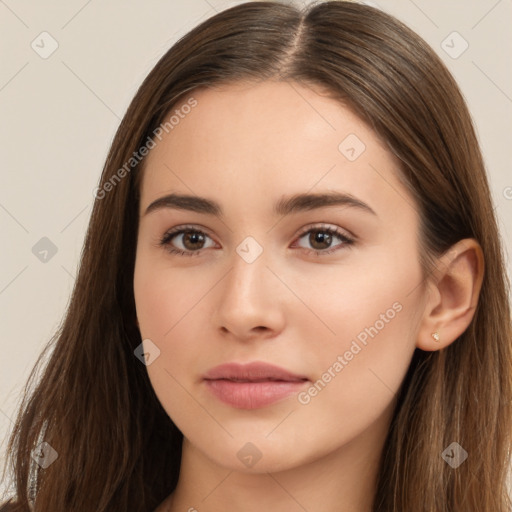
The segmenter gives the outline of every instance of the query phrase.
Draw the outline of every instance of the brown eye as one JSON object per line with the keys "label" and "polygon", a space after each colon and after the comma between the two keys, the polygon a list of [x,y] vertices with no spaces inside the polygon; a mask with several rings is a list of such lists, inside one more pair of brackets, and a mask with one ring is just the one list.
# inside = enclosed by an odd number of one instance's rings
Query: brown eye
{"label": "brown eye", "polygon": [[[298,245],[303,248],[318,255],[326,255],[336,251],[344,247],[350,247],[354,242],[354,240],[337,229],[319,226],[320,227],[311,228],[301,234],[298,241],[305,239],[309,247],[305,247],[299,243]],[[334,239],[338,239],[340,242],[333,246]]]}
{"label": "brown eye", "polygon": [[195,250],[203,248],[205,240],[205,236],[201,232],[195,231],[187,231],[183,233],[182,242],[186,250]]}
{"label": "brown eye", "polygon": [[[200,250],[214,246],[213,240],[205,233],[197,229],[177,228],[166,233],[160,242],[160,245],[164,246],[168,251],[174,254],[187,255],[193,255],[200,254]],[[210,239],[212,243],[210,245],[206,245],[208,240],[206,239]]]}
{"label": "brown eye", "polygon": [[309,242],[314,250],[324,250],[329,248],[332,242],[332,234],[321,231],[311,231],[309,235]]}

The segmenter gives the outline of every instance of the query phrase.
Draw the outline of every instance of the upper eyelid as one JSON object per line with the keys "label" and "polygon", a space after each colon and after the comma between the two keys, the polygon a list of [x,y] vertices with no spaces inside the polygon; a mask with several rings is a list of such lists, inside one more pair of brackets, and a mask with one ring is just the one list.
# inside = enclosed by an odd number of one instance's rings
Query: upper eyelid
{"label": "upper eyelid", "polygon": [[[339,230],[346,231],[350,236],[354,236],[350,231],[345,228],[326,223],[320,222],[307,225],[300,229],[297,234],[299,235],[314,229],[320,229]],[[178,225],[165,231],[164,235],[172,233],[175,234],[179,233],[183,231],[195,231],[202,232],[211,236],[210,233],[211,233],[209,229],[201,225]]]}
{"label": "upper eyelid", "polygon": [[323,229],[338,232],[342,235],[355,240],[357,237],[350,231],[345,228],[343,228],[325,223],[320,223],[318,224],[309,225],[301,229],[296,236],[301,236],[310,231],[315,230],[319,230]]}
{"label": "upper eyelid", "polygon": [[215,237],[211,235],[208,229],[202,226],[198,225],[185,225],[181,226],[177,226],[173,228],[166,230],[162,237],[162,240],[171,235],[174,236],[182,234],[187,231],[191,231],[200,232],[208,236],[213,240],[215,240]]}

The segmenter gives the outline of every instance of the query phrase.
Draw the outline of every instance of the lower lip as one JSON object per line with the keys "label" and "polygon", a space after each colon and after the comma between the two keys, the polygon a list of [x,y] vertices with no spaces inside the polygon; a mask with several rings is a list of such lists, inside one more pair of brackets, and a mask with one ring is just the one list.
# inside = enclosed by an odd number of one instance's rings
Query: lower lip
{"label": "lower lip", "polygon": [[263,407],[279,401],[287,397],[292,394],[297,393],[304,387],[307,381],[274,381],[252,382],[238,382],[220,379],[218,380],[206,380],[205,382],[208,388],[219,400],[236,408],[243,409],[254,409]]}

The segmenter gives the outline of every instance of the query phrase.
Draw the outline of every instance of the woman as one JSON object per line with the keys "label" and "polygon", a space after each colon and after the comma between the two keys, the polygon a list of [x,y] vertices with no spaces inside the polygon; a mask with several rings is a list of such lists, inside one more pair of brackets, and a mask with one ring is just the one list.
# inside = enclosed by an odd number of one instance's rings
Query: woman
{"label": "woman", "polygon": [[4,510],[151,511],[287,510],[330,511],[510,511],[506,480],[510,459],[512,365],[510,309],[502,252],[484,166],[467,107],[451,75],[429,46],[397,20],[371,7],[347,2],[322,2],[304,10],[273,2],[249,2],[211,17],[176,43],[160,60],[139,89],[118,130],[101,177],[72,300],[41,379],[22,405],[10,443],[17,495]]}

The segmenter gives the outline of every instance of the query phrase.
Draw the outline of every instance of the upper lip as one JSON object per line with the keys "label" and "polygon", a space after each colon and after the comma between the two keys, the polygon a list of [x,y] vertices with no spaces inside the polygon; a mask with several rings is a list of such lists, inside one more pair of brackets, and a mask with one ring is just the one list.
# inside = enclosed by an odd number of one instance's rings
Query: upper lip
{"label": "upper lip", "polygon": [[280,367],[270,364],[262,362],[252,362],[247,364],[231,363],[222,364],[207,371],[202,377],[206,380],[217,380],[222,379],[243,382],[285,381],[290,382],[299,382],[308,380],[306,376],[292,373]]}

